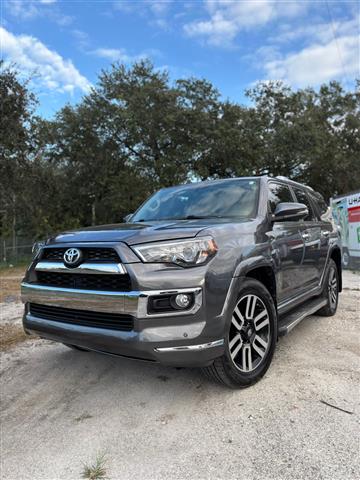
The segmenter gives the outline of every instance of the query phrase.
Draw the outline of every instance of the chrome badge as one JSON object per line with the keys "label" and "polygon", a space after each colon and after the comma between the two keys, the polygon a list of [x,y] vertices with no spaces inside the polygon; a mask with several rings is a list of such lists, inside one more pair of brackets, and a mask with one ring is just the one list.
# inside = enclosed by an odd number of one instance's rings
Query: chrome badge
{"label": "chrome badge", "polygon": [[76,248],[70,248],[65,251],[65,252],[63,256],[64,263],[68,266],[73,267],[77,266],[80,262],[82,257],[82,254],[80,250]]}

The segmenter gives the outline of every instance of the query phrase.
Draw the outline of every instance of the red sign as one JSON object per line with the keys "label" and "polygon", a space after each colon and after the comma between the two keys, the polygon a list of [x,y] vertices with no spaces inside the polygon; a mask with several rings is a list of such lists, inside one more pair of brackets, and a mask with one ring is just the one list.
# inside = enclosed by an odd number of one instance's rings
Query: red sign
{"label": "red sign", "polygon": [[348,218],[350,223],[360,222],[360,206],[356,206],[354,207],[348,208]]}

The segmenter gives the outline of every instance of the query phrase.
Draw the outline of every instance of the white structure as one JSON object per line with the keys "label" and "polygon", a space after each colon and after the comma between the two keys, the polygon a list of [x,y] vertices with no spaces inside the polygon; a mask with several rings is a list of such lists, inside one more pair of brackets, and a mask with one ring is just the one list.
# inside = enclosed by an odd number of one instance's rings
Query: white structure
{"label": "white structure", "polygon": [[342,255],[344,267],[355,267],[360,261],[360,191],[338,196],[331,199],[331,204],[332,214],[334,221],[339,227],[341,231],[342,245]]}

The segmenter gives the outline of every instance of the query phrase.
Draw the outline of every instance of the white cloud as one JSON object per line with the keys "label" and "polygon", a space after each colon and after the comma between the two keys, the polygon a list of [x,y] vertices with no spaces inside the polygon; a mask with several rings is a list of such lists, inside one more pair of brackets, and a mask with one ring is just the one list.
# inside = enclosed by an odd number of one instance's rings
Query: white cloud
{"label": "white cloud", "polygon": [[9,13],[13,16],[26,20],[36,18],[39,14],[39,10],[34,2],[28,2],[26,3],[22,0],[15,0],[9,1],[5,4]]}
{"label": "white cloud", "polygon": [[264,66],[268,78],[273,79],[282,79],[297,87],[315,86],[334,79],[340,79],[346,81],[360,75],[360,37],[357,35],[347,35],[331,40],[325,44],[318,43],[307,47],[298,52],[288,54],[276,59],[267,61]]}
{"label": "white cloud", "polygon": [[281,25],[280,30],[277,34],[270,37],[269,41],[276,43],[286,43],[300,40],[304,40],[313,43],[315,40],[324,43],[328,42],[334,38],[334,32],[336,36],[351,35],[355,35],[359,30],[360,15],[356,15],[354,18],[347,20],[337,20],[330,23],[325,22],[319,23],[304,23],[303,25],[295,27],[289,24],[285,24]]}
{"label": "white cloud", "polygon": [[173,3],[173,0],[144,0],[140,2],[137,2],[133,0],[118,0],[113,2],[113,6],[115,10],[124,11],[122,12],[129,13],[136,12],[141,13],[145,13],[145,11],[150,10],[154,15],[161,16],[167,13],[171,4]]}
{"label": "white cloud", "polygon": [[172,3],[171,0],[165,1],[159,1],[153,0],[149,2],[148,1],[149,7],[154,14],[158,16],[161,16],[167,13],[168,10],[171,3]]}
{"label": "white cloud", "polygon": [[95,55],[101,58],[103,58],[107,59],[111,61],[121,61],[126,63],[131,62],[133,57],[132,57],[127,54],[126,53],[125,49],[103,48],[98,48],[92,52]]}
{"label": "white cloud", "polygon": [[17,36],[8,31],[4,28],[0,27],[0,40],[2,48],[2,54],[7,62],[12,62],[19,66],[24,74],[29,75],[37,73],[36,81],[43,87],[50,90],[55,90],[59,92],[68,92],[72,93],[76,88],[83,92],[87,92],[91,86],[89,82],[76,68],[71,60],[66,60],[56,52],[51,50],[35,37],[26,35],[21,35]]}
{"label": "white cloud", "polygon": [[71,33],[76,40],[77,45],[80,50],[83,50],[88,47],[90,43],[90,39],[88,34],[85,32],[81,30],[77,29],[72,29]]}
{"label": "white cloud", "polygon": [[253,0],[249,1],[223,0],[206,0],[205,5],[209,18],[205,20],[195,21],[184,25],[184,30],[187,35],[191,37],[201,37],[205,39],[208,44],[218,46],[230,46],[239,32],[243,30],[248,30],[258,26],[262,26],[279,17],[293,17],[299,14],[307,8],[307,2],[302,2],[295,0],[292,2],[279,2],[271,0]]}
{"label": "white cloud", "polygon": [[148,18],[149,24],[163,30],[170,30],[170,25],[167,18],[171,6],[174,0],[144,0],[140,1],[128,0],[113,1],[113,6],[114,10],[129,14],[133,13]]}
{"label": "white cloud", "polygon": [[32,20],[36,18],[46,16],[61,26],[66,26],[72,23],[73,19],[71,16],[62,14],[55,4],[57,3],[57,0],[7,0],[4,4],[6,13],[7,13],[22,20]]}
{"label": "white cloud", "polygon": [[101,58],[109,60],[113,62],[117,61],[125,63],[130,63],[138,61],[145,58],[154,57],[160,57],[162,53],[155,49],[150,49],[143,52],[137,55],[129,55],[124,48],[98,48],[90,52],[91,53]]}

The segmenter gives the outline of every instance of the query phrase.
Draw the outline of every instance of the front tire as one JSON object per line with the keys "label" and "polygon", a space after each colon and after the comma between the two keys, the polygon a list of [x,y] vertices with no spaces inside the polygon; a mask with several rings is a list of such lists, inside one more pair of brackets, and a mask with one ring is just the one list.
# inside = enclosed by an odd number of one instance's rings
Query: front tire
{"label": "front tire", "polygon": [[269,367],[274,353],[277,339],[277,316],[273,299],[269,292],[261,282],[253,279],[246,279],[241,287],[235,307],[225,333],[225,352],[223,356],[216,359],[212,365],[203,369],[207,377],[231,388],[245,388],[252,385],[262,378]]}
{"label": "front tire", "polygon": [[338,304],[339,286],[339,274],[336,263],[332,258],[329,261],[328,269],[325,281],[324,286],[323,294],[327,300],[327,304],[318,311],[316,315],[325,316],[332,316],[336,314]]}

